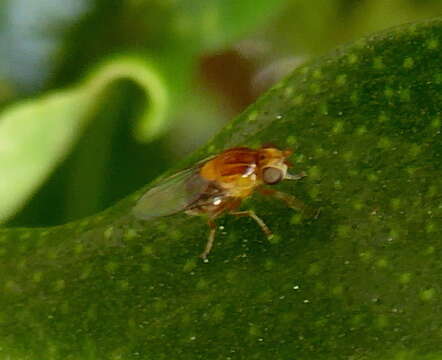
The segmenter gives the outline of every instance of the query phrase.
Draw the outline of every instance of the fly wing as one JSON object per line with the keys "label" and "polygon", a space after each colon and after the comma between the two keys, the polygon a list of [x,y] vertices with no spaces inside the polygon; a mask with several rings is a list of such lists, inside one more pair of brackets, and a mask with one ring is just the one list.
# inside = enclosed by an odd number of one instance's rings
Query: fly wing
{"label": "fly wing", "polygon": [[137,202],[133,210],[134,215],[139,219],[148,220],[157,217],[171,215],[184,210],[190,205],[197,201],[210,185],[210,181],[203,179],[199,174],[200,167],[198,163],[197,166],[181,171],[167,178],[156,186],[147,191]]}

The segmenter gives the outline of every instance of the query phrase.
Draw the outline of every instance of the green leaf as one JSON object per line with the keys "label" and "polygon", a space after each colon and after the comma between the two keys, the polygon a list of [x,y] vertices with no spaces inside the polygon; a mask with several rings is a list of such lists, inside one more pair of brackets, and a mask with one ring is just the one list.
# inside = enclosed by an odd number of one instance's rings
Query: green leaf
{"label": "green leaf", "polygon": [[222,226],[207,264],[197,258],[205,243],[208,228],[200,218],[180,214],[143,223],[133,218],[132,208],[145,189],[100,214],[80,221],[49,229],[4,229],[0,231],[1,276],[0,315],[0,348],[5,358],[158,359],[338,359],[438,359],[442,357],[440,307],[442,268],[439,256],[442,252],[441,163],[442,18],[418,24],[412,24],[369,37],[301,67],[231,123],[207,147],[188,160],[189,164],[221,149],[238,145],[256,146],[269,142],[294,150],[295,171],[306,171],[309,177],[297,182],[285,182],[277,187],[322,210],[318,220],[305,219],[276,201],[257,196],[243,205],[256,211],[277,236],[269,243],[251,219],[226,217],[217,221]]}
{"label": "green leaf", "polygon": [[278,12],[287,1],[285,0],[276,0],[272,1],[262,0],[245,0],[241,1],[231,0],[214,0],[209,2],[198,0],[182,2],[178,7],[178,11],[175,20],[175,27],[183,36],[184,44],[185,48],[189,46],[187,37],[191,34],[191,39],[203,48],[212,50],[226,45],[248,32],[259,24],[278,14]]}
{"label": "green leaf", "polygon": [[142,140],[147,140],[159,133],[165,125],[166,111],[169,105],[169,97],[166,82],[154,64],[138,57],[120,57],[108,61],[92,72],[90,76],[79,84],[68,89],[55,91],[35,99],[13,105],[3,111],[0,115],[0,167],[2,175],[0,179],[0,222],[5,220],[20,208],[70,150],[98,106],[106,88],[116,80],[131,79],[144,90],[150,103],[136,125],[135,132]]}
{"label": "green leaf", "polygon": [[[188,92],[187,86],[192,76],[196,60],[203,50],[212,49],[225,45],[271,16],[284,0],[278,0],[270,3],[265,0],[236,2],[228,1],[209,2],[196,0],[184,4],[172,2],[137,2],[121,4],[118,20],[112,11],[110,18],[104,17],[114,27],[119,29],[119,22],[124,23],[123,29],[132,32],[125,35],[119,33],[118,37],[131,39],[123,48],[128,49],[133,39],[136,46],[131,46],[139,51],[141,42],[146,44],[143,56],[120,56],[109,60],[95,69],[87,79],[68,89],[55,90],[37,98],[15,104],[0,113],[0,198],[0,223],[6,221],[19,210],[49,176],[51,172],[68,154],[97,109],[108,85],[119,79],[129,78],[138,84],[145,92],[149,100],[144,113],[134,128],[134,135],[139,141],[148,142],[163,133],[173,118],[172,114],[177,110]],[[108,30],[104,32],[106,39],[100,39],[103,13],[99,13],[100,22],[94,23],[94,28],[83,29],[81,33],[88,38],[76,39],[75,45],[64,52],[73,64],[66,72],[78,69],[78,65],[103,56],[96,53],[110,46],[115,53],[115,47],[110,45]],[[96,174],[90,174],[93,180],[101,175],[99,167]],[[146,31],[150,36],[140,35]],[[132,34],[138,28],[135,38]],[[89,179],[81,175],[81,179]]]}

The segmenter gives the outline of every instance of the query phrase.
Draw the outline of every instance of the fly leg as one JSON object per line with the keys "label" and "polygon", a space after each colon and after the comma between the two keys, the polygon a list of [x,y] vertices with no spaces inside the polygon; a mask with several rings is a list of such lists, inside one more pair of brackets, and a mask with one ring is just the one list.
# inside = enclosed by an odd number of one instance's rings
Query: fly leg
{"label": "fly leg", "polygon": [[208,220],[208,223],[210,230],[207,243],[204,251],[200,254],[200,258],[202,258],[206,263],[207,257],[211,250],[215,239],[216,229],[216,223],[213,221],[224,212],[227,211],[231,211],[239,206],[241,202],[241,199],[235,198],[229,198],[225,197],[223,203],[216,208],[215,211],[211,212],[210,217]]}
{"label": "fly leg", "polygon": [[205,250],[200,254],[200,258],[201,258],[204,260],[206,260],[208,255],[210,252],[212,248],[214,242],[216,231],[216,225],[214,221],[210,219],[208,220],[208,224],[210,228],[210,230],[207,243],[206,244]]}
{"label": "fly leg", "polygon": [[321,210],[309,206],[305,204],[294,196],[290,194],[279,191],[272,189],[262,188],[258,188],[258,190],[261,194],[274,197],[285,202],[289,207],[300,211],[304,215],[308,218],[312,218],[317,219]]}
{"label": "fly leg", "polygon": [[252,218],[260,226],[261,230],[265,233],[268,238],[271,238],[273,235],[271,231],[261,218],[259,218],[253,210],[247,210],[245,211],[236,211],[230,212],[230,214],[238,216],[247,216]]}

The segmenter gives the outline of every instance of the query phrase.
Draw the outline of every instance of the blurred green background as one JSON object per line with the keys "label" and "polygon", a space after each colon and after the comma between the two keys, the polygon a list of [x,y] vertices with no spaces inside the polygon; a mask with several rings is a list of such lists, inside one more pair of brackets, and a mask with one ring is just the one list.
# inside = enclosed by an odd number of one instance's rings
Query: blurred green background
{"label": "blurred green background", "polygon": [[[135,56],[139,59],[146,59],[148,70],[158,75],[159,86],[146,89],[153,95],[161,89],[167,96],[161,117],[157,114],[160,130],[149,133],[136,126],[139,116],[155,104],[155,100],[144,91],[136,81],[124,80],[113,82],[95,103],[94,111],[88,111],[88,122],[72,148],[66,145],[66,155],[45,170],[44,180],[33,187],[32,196],[24,196],[24,201],[16,206],[16,211],[4,217],[2,226],[45,226],[59,224],[96,213],[150,181],[202,144],[227,122],[288,72],[309,58],[326,53],[338,45],[356,39],[365,34],[405,22],[442,15],[442,0],[246,0],[242,1],[226,0],[187,1],[171,0],[3,0],[0,5],[0,156],[3,150],[1,141],[17,135],[2,129],[3,114],[11,108],[48,94],[57,94],[88,79],[93,83],[99,77],[93,73],[105,61],[118,63],[118,56]],[[26,153],[31,162],[37,141],[30,143]],[[0,160],[0,176],[8,181],[7,169]],[[51,113],[62,123],[66,113]],[[31,170],[22,176],[30,179],[34,176]],[[49,125],[43,132],[53,131]],[[32,110],[27,116],[32,120]]]}

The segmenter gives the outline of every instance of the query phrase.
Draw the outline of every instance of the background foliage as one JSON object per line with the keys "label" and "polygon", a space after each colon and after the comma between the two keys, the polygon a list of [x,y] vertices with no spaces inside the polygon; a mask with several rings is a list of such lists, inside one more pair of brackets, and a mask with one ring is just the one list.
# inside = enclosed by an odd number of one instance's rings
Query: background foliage
{"label": "background foliage", "polygon": [[236,144],[255,146],[267,140],[296,150],[293,163],[309,175],[303,181],[282,183],[278,187],[323,210],[318,219],[305,218],[275,201],[257,197],[244,204],[261,215],[277,235],[269,243],[251,219],[220,218],[219,225],[223,225],[208,264],[197,257],[206,241],[207,225],[199,218],[190,218],[183,214],[144,222],[134,218],[132,210],[143,189],[98,215],[53,228],[0,230],[1,257],[0,348],[5,356],[30,358],[179,359],[291,359],[295,355],[301,358],[438,359],[442,353],[440,337],[441,250],[441,153],[442,23],[441,19],[406,26],[360,40],[329,55],[307,63],[275,86],[201,149],[190,162]]}
{"label": "background foliage", "polygon": [[[440,200],[441,54],[441,19],[411,24],[364,38],[358,36],[391,23],[433,15],[440,10],[437,2],[400,1],[389,2],[333,1],[309,5],[302,1],[273,3],[185,2],[78,2],[76,7],[59,9],[49,1],[40,23],[17,20],[26,8],[19,1],[2,3],[3,39],[35,38],[29,42],[40,49],[23,58],[18,42],[2,41],[9,48],[2,60],[4,70],[0,119],[0,165],[3,169],[1,187],[15,204],[0,211],[9,224],[42,225],[80,219],[57,227],[34,229],[6,227],[0,230],[0,353],[12,358],[220,358],[356,358],[440,359],[440,267],[441,213]],[[318,220],[306,219],[281,204],[257,197],[244,204],[256,210],[277,235],[270,243],[250,220],[225,218],[208,265],[196,258],[204,243],[207,228],[201,220],[180,215],[143,224],[130,212],[142,189],[99,214],[85,218],[153,178],[202,141],[227,118],[242,109],[303,58],[311,60],[284,79],[240,115],[203,148],[185,160],[183,166],[222,149],[240,144],[254,147],[268,141],[297,150],[292,161],[309,176],[301,182],[281,184],[280,188],[323,210]],[[325,56],[315,57],[337,42],[354,38],[358,41]],[[12,219],[13,208],[20,208],[37,188],[39,193]]]}
{"label": "background foliage", "polygon": [[[3,111],[0,120],[0,138],[3,145],[0,153],[1,193],[0,218],[10,225],[38,226],[58,224],[92,214],[108,206],[156,176],[201,144],[235,114],[241,111],[276,80],[309,57],[324,53],[339,44],[392,25],[442,14],[442,6],[438,0],[417,1],[413,0],[374,1],[356,0],[328,0],[311,2],[302,0],[256,1],[169,1],[139,0],[123,1],[79,0],[68,3],[60,0],[35,0],[31,5],[25,0],[7,0],[0,4],[0,104]],[[145,63],[145,67],[126,69],[126,74],[115,74],[115,80],[129,78],[134,81],[109,81],[109,85],[95,96],[83,114],[75,107],[46,108],[47,99],[63,94],[75,104],[68,90],[86,83],[86,75],[92,83],[100,79],[92,77],[105,65],[119,67],[119,61],[132,57]],[[49,118],[66,124],[64,141],[55,142],[61,131],[50,122]],[[41,131],[22,132],[23,124],[28,122],[37,127],[41,123]],[[153,86],[141,80],[148,71],[158,80]],[[141,125],[142,114],[153,115]],[[38,112],[38,106],[45,108],[45,112]]]}

